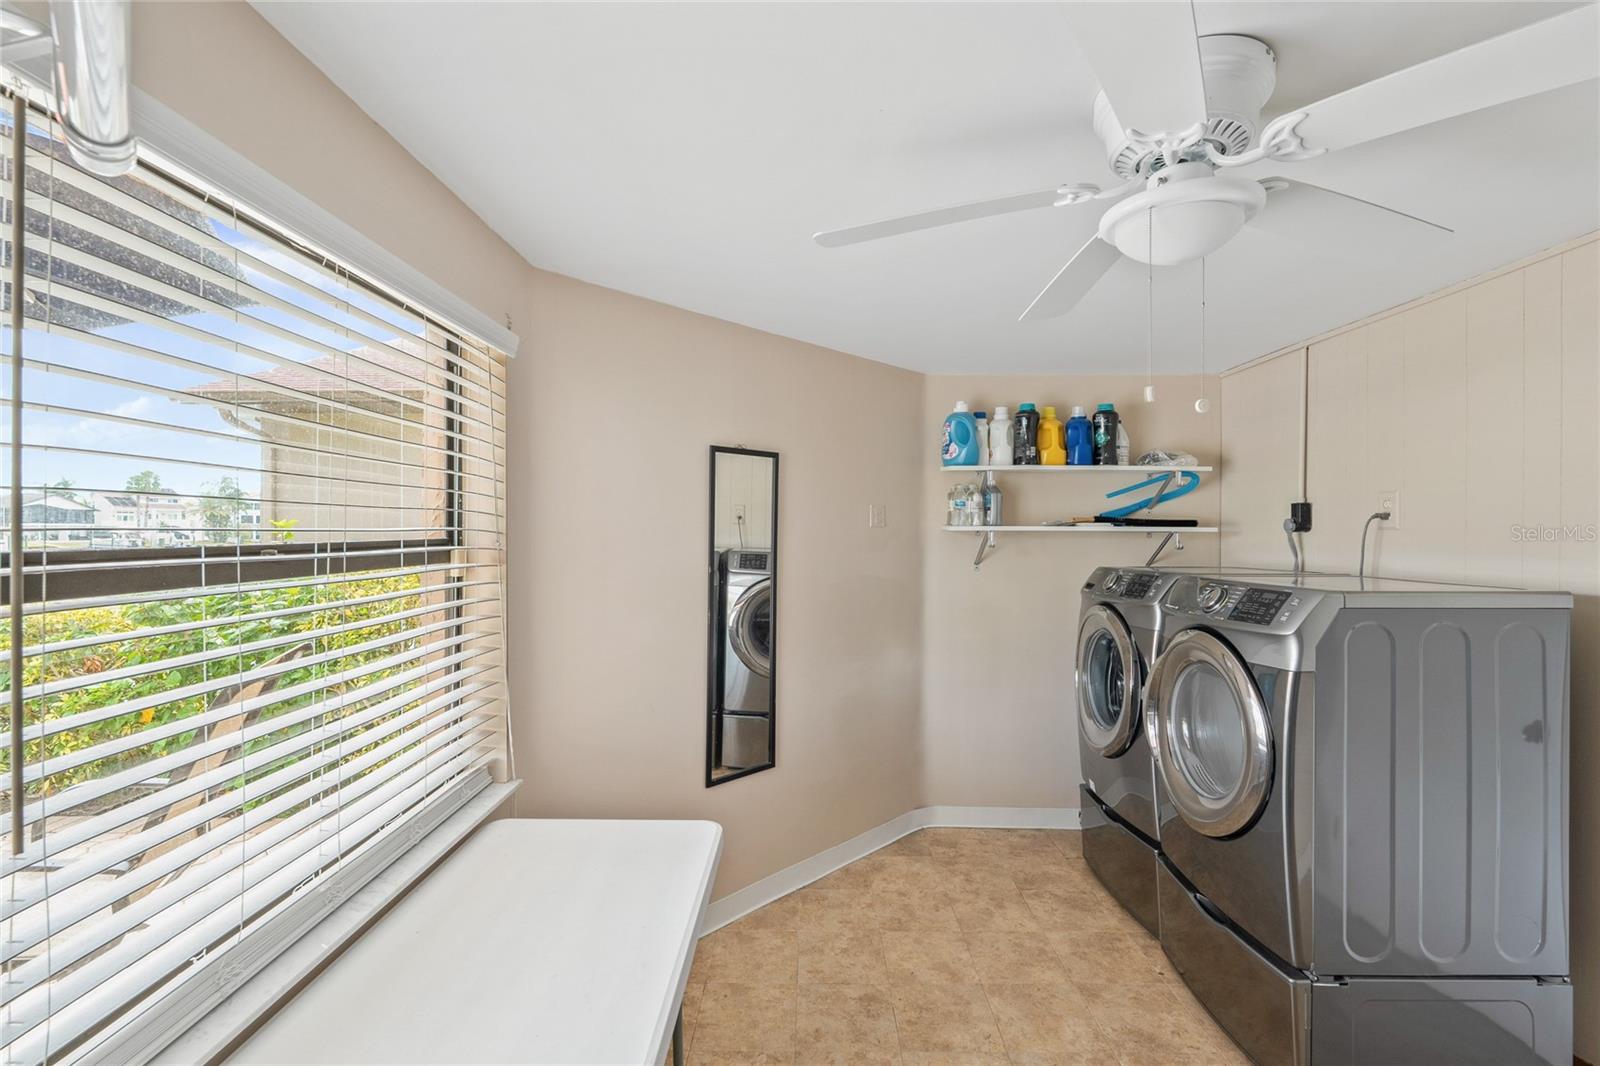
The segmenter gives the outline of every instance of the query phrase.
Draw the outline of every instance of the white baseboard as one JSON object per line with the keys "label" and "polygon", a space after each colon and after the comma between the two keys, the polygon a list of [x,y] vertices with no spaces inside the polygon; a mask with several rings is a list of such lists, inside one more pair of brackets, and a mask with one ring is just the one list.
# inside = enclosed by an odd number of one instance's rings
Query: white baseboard
{"label": "white baseboard", "polygon": [[918,827],[1026,828],[1080,829],[1080,811],[1077,807],[1059,808],[931,806],[912,811],[912,815],[922,817]]}
{"label": "white baseboard", "polygon": [[910,811],[708,904],[701,932],[702,936],[918,830],[931,827],[1079,829],[1079,808],[966,807],[962,806],[928,806]]}

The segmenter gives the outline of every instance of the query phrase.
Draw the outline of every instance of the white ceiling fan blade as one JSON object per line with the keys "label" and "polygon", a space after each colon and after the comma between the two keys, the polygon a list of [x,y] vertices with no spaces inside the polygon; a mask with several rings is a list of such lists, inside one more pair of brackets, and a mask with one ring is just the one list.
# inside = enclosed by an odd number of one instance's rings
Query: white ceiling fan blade
{"label": "white ceiling fan blade", "polygon": [[911,215],[837,230],[814,233],[815,242],[824,247],[834,247],[878,239],[955,223],[1039,208],[1054,206],[1064,195],[1060,187],[1046,190],[951,206]]}
{"label": "white ceiling fan blade", "polygon": [[1062,6],[1076,43],[1094,71],[1120,125],[1148,134],[1184,131],[1206,119],[1205,91],[1192,3],[1164,0],[1153,3],[1069,3]]}
{"label": "white ceiling fan blade", "polygon": [[1277,177],[1264,179],[1260,182],[1268,191],[1268,200],[1251,224],[1256,229],[1313,246],[1358,248],[1363,257],[1375,253],[1426,249],[1453,235],[1453,230],[1408,214],[1311,184]]}
{"label": "white ceiling fan blade", "polygon": [[1116,247],[1095,236],[1087,242],[1042,290],[1020,317],[1021,322],[1061,316],[1071,310],[1122,256]]}
{"label": "white ceiling fan blade", "polygon": [[1600,77],[1600,8],[1588,3],[1574,10],[1489,39],[1374,80],[1308,106],[1295,131],[1310,149],[1336,150],[1594,78]]}

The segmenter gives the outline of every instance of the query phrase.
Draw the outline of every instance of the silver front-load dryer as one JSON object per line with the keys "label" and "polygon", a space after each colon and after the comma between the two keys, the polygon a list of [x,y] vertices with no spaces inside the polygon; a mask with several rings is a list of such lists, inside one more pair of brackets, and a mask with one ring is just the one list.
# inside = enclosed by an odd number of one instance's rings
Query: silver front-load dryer
{"label": "silver front-load dryer", "polygon": [[1160,920],[1162,945],[1197,996],[1258,1063],[1570,1063],[1572,988],[1568,982],[1566,861],[1569,595],[1329,575],[1180,575],[1163,596],[1163,643],[1147,681],[1146,710],[1160,788]]}
{"label": "silver front-load dryer", "polygon": [[1080,751],[1082,843],[1086,863],[1115,898],[1153,933],[1157,928],[1156,863],[1157,814],[1153,766],[1144,733],[1142,690],[1147,669],[1160,644],[1160,599],[1172,577],[1150,568],[1100,568],[1083,585],[1076,645],[1074,706]]}

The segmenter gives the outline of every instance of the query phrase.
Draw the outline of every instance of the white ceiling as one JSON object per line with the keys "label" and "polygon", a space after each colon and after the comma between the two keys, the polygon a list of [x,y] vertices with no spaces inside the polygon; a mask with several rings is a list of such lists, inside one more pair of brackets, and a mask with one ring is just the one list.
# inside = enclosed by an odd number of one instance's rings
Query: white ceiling
{"label": "white ceiling", "polygon": [[[1142,371],[1147,331],[1145,268],[1125,260],[1066,318],[1020,325],[1017,315],[1096,226],[1096,204],[983,220],[853,247],[820,249],[809,238],[817,230],[1072,181],[1113,183],[1089,121],[1096,79],[1076,53],[1058,4],[620,4],[276,2],[258,2],[258,11],[536,266],[732,321],[893,364],[931,372]],[[1600,83],[1593,81],[1299,163],[1282,172],[1453,227],[1455,236],[1421,256],[1356,245],[1309,247],[1248,229],[1208,261],[1207,367],[1230,366],[1600,227]],[[1278,87],[1267,117],[1573,6],[1535,3],[1199,3],[1200,33],[1250,33],[1278,54]],[[1154,272],[1156,372],[1191,371],[1199,366],[1199,266],[1191,264]]]}

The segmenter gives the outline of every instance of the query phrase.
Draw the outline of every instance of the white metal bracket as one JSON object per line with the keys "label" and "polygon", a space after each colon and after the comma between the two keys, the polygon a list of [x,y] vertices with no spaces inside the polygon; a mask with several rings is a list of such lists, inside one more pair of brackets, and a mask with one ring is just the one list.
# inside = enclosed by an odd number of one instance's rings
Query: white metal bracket
{"label": "white metal bracket", "polygon": [[[1179,134],[1162,133],[1148,134],[1133,128],[1125,129],[1125,135],[1129,143],[1137,149],[1140,158],[1147,159],[1156,153],[1160,154],[1165,165],[1170,167],[1184,161],[1184,153],[1203,142],[1204,123],[1197,123]],[[1142,168],[1144,176],[1149,176],[1149,168]]]}
{"label": "white metal bracket", "polygon": [[973,561],[973,568],[976,573],[985,559],[997,546],[997,535],[992,532],[980,532],[979,536],[978,549]]}
{"label": "white metal bracket", "polygon": [[1137,177],[1107,189],[1103,189],[1093,183],[1062,185],[1056,191],[1058,198],[1052,206],[1058,207],[1069,206],[1091,200],[1106,200],[1118,198],[1133,192],[1143,187],[1145,183],[1143,179]]}
{"label": "white metal bracket", "polygon": [[1285,162],[1296,162],[1320,156],[1326,152],[1326,148],[1309,148],[1297,131],[1297,125],[1308,117],[1308,112],[1298,111],[1279,116],[1263,129],[1256,148],[1236,156],[1223,155],[1214,145],[1208,145],[1207,152],[1209,161],[1220,169],[1244,166],[1266,159]]}

